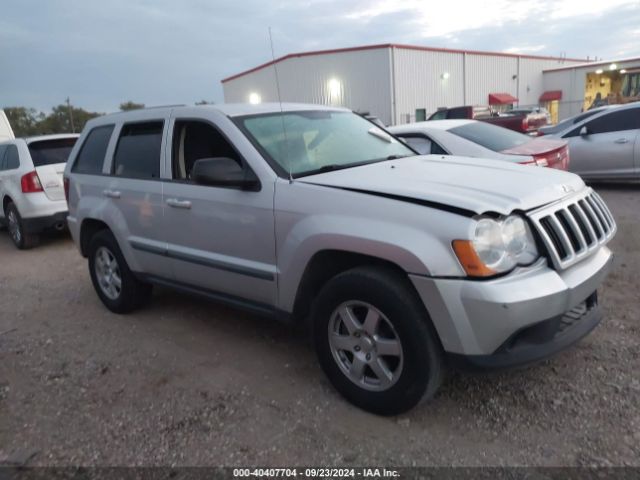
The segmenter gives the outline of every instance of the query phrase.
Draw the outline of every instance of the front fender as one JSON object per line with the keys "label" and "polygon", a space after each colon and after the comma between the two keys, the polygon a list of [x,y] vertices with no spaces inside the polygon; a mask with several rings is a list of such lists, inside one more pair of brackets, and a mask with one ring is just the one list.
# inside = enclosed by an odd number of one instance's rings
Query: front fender
{"label": "front fender", "polygon": [[455,238],[464,238],[468,237],[469,219],[449,212],[410,203],[352,192],[294,183],[290,185],[279,185],[276,197],[276,233],[279,280],[278,297],[279,308],[292,312],[299,286],[308,264],[317,253],[328,250],[356,253],[373,257],[392,263],[408,273],[427,276],[464,276],[464,272],[451,248],[451,241]]}

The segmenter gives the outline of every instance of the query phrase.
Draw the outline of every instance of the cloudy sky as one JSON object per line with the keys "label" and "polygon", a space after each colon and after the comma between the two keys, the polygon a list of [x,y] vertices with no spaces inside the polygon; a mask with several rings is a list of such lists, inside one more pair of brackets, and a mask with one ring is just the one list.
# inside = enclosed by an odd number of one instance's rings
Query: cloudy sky
{"label": "cloudy sky", "polygon": [[195,102],[202,99],[223,102],[220,79],[271,59],[267,27],[272,28],[276,57],[293,52],[381,43],[404,43],[431,46],[590,58],[596,57],[607,59],[640,56],[640,0],[486,0],[482,1],[372,0],[181,0],[3,0],[0,4],[0,106],[24,105],[47,111],[69,96],[74,104],[92,110],[107,112],[116,110],[121,101],[131,100],[152,105]]}

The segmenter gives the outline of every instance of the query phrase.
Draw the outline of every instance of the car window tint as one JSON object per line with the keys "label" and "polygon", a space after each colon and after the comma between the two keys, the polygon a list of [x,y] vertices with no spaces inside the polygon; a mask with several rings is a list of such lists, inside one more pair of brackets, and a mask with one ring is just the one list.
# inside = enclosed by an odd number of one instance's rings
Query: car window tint
{"label": "car window tint", "polygon": [[0,145],[0,171],[4,170],[6,169],[5,164],[5,154],[7,147],[7,145]]}
{"label": "car window tint", "polygon": [[430,154],[432,142],[428,138],[421,136],[401,136],[402,140],[415,150],[421,155]]}
{"label": "car window tint", "polygon": [[590,134],[594,134],[628,130],[640,129],[640,108],[633,108],[631,109],[626,109],[605,114],[586,123]]}
{"label": "car window tint", "polygon": [[97,174],[102,172],[106,152],[114,127],[113,125],[107,125],[92,129],[88,134],[84,142],[72,168],[72,172],[78,173]]}
{"label": "car window tint", "polygon": [[18,150],[15,145],[8,145],[5,154],[5,169],[8,170],[16,169],[20,167],[20,163]]}
{"label": "car window tint", "polygon": [[469,118],[468,114],[468,110],[464,108],[455,108],[450,110],[449,110],[447,114],[447,119],[464,119]]}
{"label": "car window tint", "polygon": [[530,137],[526,135],[504,128],[478,121],[447,130],[451,133],[496,152],[507,150],[522,145],[531,141]]}
{"label": "car window tint", "polygon": [[66,138],[64,139],[59,139],[33,142],[29,144],[29,149],[34,166],[37,167],[55,164],[66,163],[70,153],[73,147],[76,142],[76,138]]}
{"label": "car window tint", "polygon": [[112,169],[112,173],[117,176],[145,179],[160,178],[160,155],[164,121],[155,121],[150,122],[125,124],[122,128],[116,149]]}
{"label": "car window tint", "polygon": [[447,111],[445,110],[440,110],[431,115],[430,120],[438,120],[445,119],[447,114]]}
{"label": "car window tint", "polygon": [[174,179],[183,180],[189,180],[193,166],[197,160],[208,158],[223,157],[231,158],[242,166],[242,161],[237,153],[231,145],[217,129],[210,124],[200,121],[177,121],[174,128],[172,151],[172,175]]}

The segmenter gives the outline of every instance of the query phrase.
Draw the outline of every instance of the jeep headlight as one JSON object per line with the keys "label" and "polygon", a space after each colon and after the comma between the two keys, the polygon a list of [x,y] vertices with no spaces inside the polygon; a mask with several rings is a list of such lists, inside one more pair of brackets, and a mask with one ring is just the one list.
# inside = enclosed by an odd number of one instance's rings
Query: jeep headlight
{"label": "jeep headlight", "polygon": [[520,215],[511,215],[505,218],[494,219],[485,217],[478,220],[475,227],[472,240],[457,240],[453,242],[454,251],[468,275],[477,277],[490,276],[510,271],[518,265],[528,265],[535,261],[539,255],[533,235],[527,222]]}

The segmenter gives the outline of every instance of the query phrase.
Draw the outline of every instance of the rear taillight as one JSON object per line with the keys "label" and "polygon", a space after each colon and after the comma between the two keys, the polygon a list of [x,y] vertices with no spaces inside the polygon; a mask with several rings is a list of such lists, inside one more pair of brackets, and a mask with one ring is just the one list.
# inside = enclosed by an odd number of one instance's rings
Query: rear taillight
{"label": "rear taillight", "polygon": [[64,188],[65,198],[67,202],[69,201],[69,197],[70,181],[68,177],[64,177],[63,180]]}
{"label": "rear taillight", "polygon": [[522,165],[526,165],[537,166],[546,167],[548,166],[548,162],[546,158],[542,157],[537,157],[532,160],[521,162]]}
{"label": "rear taillight", "polygon": [[21,177],[21,188],[23,193],[29,193],[44,192],[39,178],[36,171],[33,171],[26,174]]}

